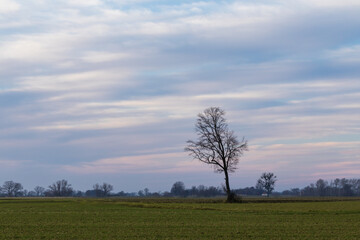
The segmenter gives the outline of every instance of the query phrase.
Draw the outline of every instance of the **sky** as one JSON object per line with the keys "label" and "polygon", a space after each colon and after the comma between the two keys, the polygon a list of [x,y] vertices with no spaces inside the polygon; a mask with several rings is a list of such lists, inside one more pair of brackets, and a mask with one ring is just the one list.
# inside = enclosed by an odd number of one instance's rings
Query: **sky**
{"label": "sky", "polygon": [[172,0],[56,0],[0,0],[0,183],[9,180],[20,182],[30,191],[37,185],[46,187],[59,179],[67,179],[76,190],[92,189],[93,184],[107,182],[113,185],[115,191],[137,191],[146,187],[152,192],[169,190],[174,182],[182,180],[187,188],[194,185],[219,186],[225,181],[223,175],[215,173],[211,167],[191,159],[184,150],[187,140],[197,138],[194,131],[197,114],[212,105],[225,109],[229,126],[239,138],[245,137],[249,143],[249,150],[240,160],[237,171],[230,176],[231,188],[254,186],[262,172],[274,172],[278,179],[275,190],[303,187],[319,179],[360,178],[360,1],[356,0],[220,0],[216,1]]}

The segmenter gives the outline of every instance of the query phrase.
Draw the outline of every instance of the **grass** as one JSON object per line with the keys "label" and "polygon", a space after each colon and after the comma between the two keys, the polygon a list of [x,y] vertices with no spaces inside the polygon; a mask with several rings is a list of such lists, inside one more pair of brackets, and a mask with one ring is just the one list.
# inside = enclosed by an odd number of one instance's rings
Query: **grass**
{"label": "grass", "polygon": [[245,199],[243,204],[224,204],[222,199],[114,199],[65,199],[46,198],[42,199],[0,199],[0,239],[287,239],[342,239],[360,239],[360,199],[335,198],[323,199]]}

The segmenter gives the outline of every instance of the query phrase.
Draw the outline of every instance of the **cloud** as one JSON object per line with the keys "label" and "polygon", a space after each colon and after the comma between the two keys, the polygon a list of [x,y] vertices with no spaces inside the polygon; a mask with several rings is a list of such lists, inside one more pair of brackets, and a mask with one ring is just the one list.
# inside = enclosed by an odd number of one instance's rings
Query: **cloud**
{"label": "cloud", "polygon": [[2,167],[7,168],[14,168],[27,164],[25,163],[29,163],[29,161],[15,160],[4,160],[0,159],[0,163]]}
{"label": "cloud", "polygon": [[103,3],[99,0],[82,0],[72,1],[70,0],[65,2],[68,2],[66,3],[72,6],[82,7],[85,6],[98,6],[102,4]]}
{"label": "cloud", "polygon": [[50,76],[40,76],[28,77],[21,79],[19,85],[19,89],[15,90],[22,91],[20,90],[27,91],[72,91],[76,90],[89,91],[97,89],[98,90],[102,88],[109,88],[112,84],[121,85],[125,82],[125,84],[127,83],[126,78],[130,75],[125,71],[113,70],[109,70],[84,72]]}
{"label": "cloud", "polygon": [[323,7],[337,8],[346,7],[356,7],[360,6],[360,4],[358,1],[354,0],[347,0],[343,1],[329,0],[330,1],[324,0],[316,1],[316,2],[305,0],[303,0],[299,1],[305,4],[309,4],[310,6]]}
{"label": "cloud", "polygon": [[93,63],[108,62],[117,60],[122,59],[130,58],[132,56],[129,54],[116,53],[102,52],[88,52],[81,59],[87,62]]}
{"label": "cloud", "polygon": [[51,125],[43,126],[38,126],[31,128],[34,130],[46,131],[51,130],[73,130],[77,131],[81,130],[100,129],[108,129],[121,128],[138,126],[139,125],[149,124],[159,121],[156,119],[147,118],[146,121],[136,118],[124,117],[122,118],[103,118],[91,120],[83,120],[79,122],[58,122]]}
{"label": "cloud", "polygon": [[359,53],[360,55],[360,45],[351,45],[353,46],[343,47],[339,49],[333,50],[328,51],[328,52],[325,56],[330,58],[337,62],[343,63],[358,63],[360,60]]}
{"label": "cloud", "polygon": [[19,10],[21,6],[20,4],[15,1],[11,0],[0,0],[0,4],[1,8],[0,9],[0,13],[5,14],[7,14],[15,12]]}
{"label": "cloud", "polygon": [[134,172],[139,173],[155,173],[159,172],[166,173],[187,171],[199,165],[198,163],[189,163],[182,160],[185,156],[185,154],[176,152],[176,153],[151,154],[143,155],[131,156],[112,158],[102,159],[91,162],[83,162],[78,165],[69,165],[63,166],[64,170],[80,174],[108,173]]}

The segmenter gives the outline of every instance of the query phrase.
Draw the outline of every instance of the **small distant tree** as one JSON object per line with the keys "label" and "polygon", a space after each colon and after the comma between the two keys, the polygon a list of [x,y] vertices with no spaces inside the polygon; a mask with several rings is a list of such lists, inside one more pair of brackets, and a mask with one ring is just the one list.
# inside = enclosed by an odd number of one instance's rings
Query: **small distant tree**
{"label": "small distant tree", "polygon": [[24,189],[24,190],[19,192],[18,195],[19,196],[27,197],[29,192],[27,191],[29,190]]}
{"label": "small distant tree", "polygon": [[149,196],[150,194],[150,192],[148,188],[145,188],[144,190],[144,194],[145,196]]}
{"label": "small distant tree", "polygon": [[298,188],[292,188],[291,190],[291,194],[295,196],[300,196],[300,189]]}
{"label": "small distant tree", "polygon": [[113,186],[111,184],[105,183],[101,184],[97,183],[93,185],[93,192],[94,192],[96,197],[101,197],[108,196],[113,189]]}
{"label": "small distant tree", "polygon": [[67,182],[67,180],[62,179],[64,180],[59,180],[51,185],[49,187],[48,194],[51,196],[71,196],[73,192],[73,188],[70,186],[72,185]]}
{"label": "small distant tree", "polygon": [[86,194],[85,193],[79,190],[75,192],[77,193],[74,194],[75,197],[82,197]]}
{"label": "small distant tree", "polygon": [[315,185],[316,185],[317,192],[319,196],[325,196],[326,192],[326,188],[328,184],[325,180],[321,179],[317,180],[317,181]]}
{"label": "small distant tree", "polygon": [[341,180],[338,178],[336,178],[333,182],[334,187],[335,191],[335,195],[338,196],[340,195]]}
{"label": "small distant tree", "polygon": [[44,194],[45,190],[46,189],[40,186],[36,186],[34,189],[35,194],[37,197],[45,195]]}
{"label": "small distant tree", "polygon": [[96,197],[100,197],[104,196],[104,194],[102,190],[102,186],[99,184],[97,183],[93,185],[93,191]]}
{"label": "small distant tree", "polygon": [[258,180],[257,183],[256,187],[259,189],[266,191],[267,195],[269,196],[272,192],[273,191],[275,186],[275,182],[277,181],[277,177],[273,174],[275,173],[267,172],[269,173],[264,172]]}
{"label": "small distant tree", "polygon": [[27,196],[32,197],[36,197],[36,192],[34,191],[29,191],[27,195]]}
{"label": "small distant tree", "polygon": [[342,195],[345,196],[352,196],[354,195],[351,184],[349,182],[347,179],[342,179],[341,183],[342,185]]}
{"label": "small distant tree", "polygon": [[183,196],[185,192],[185,186],[183,182],[179,181],[178,181],[174,183],[171,189],[171,191],[170,191],[173,196]]}
{"label": "small distant tree", "polygon": [[19,195],[20,194],[23,187],[21,183],[17,183],[12,181],[6,181],[1,188],[5,195],[9,197],[15,197]]}
{"label": "small distant tree", "polygon": [[109,195],[112,190],[113,192],[113,187],[112,185],[107,183],[103,183],[101,187],[102,192],[103,190],[104,196],[108,196]]}
{"label": "small distant tree", "polygon": [[214,167],[215,172],[224,173],[225,177],[225,189],[227,196],[227,202],[231,202],[235,201],[235,193],[232,192],[230,188],[229,177],[229,173],[234,172],[236,169],[240,158],[244,152],[248,150],[248,146],[247,142],[244,138],[239,142],[233,131],[229,130],[227,122],[225,118],[225,111],[218,107],[211,107],[204,110],[204,112],[199,114],[197,120],[195,127],[195,131],[199,138],[195,141],[189,140],[185,149],[193,158],[210,165]]}
{"label": "small distant tree", "polygon": [[145,195],[143,190],[139,190],[137,194],[139,197],[144,197],[144,195]]}
{"label": "small distant tree", "polygon": [[93,185],[93,189],[95,190],[99,190],[100,192],[101,188],[100,184],[97,183]]}

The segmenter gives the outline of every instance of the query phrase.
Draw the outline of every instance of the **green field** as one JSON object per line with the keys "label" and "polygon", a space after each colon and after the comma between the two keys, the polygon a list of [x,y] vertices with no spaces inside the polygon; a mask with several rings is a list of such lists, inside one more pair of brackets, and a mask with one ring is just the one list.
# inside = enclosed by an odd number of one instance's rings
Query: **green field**
{"label": "green field", "polygon": [[143,199],[56,199],[52,198],[40,199],[0,199],[0,239],[287,239],[337,239],[341,240],[352,239],[360,239],[360,202],[357,198],[350,201],[301,201],[265,202],[254,199],[241,204],[225,204],[218,200],[209,200]]}

